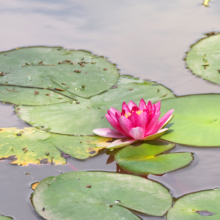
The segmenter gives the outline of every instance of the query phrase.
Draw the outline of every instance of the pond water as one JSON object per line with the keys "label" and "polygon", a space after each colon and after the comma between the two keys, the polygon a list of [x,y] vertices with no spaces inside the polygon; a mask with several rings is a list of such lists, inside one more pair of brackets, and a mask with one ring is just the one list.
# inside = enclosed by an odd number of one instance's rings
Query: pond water
{"label": "pond water", "polygon": [[[220,93],[220,86],[208,82],[194,75],[187,68],[184,60],[185,54],[196,41],[204,37],[204,33],[213,31],[218,32],[220,16],[220,1],[210,0],[210,7],[204,7],[201,0],[190,1],[186,0],[172,0],[168,1],[160,0],[155,1],[149,0],[123,0],[119,1],[111,0],[102,1],[98,0],[91,1],[87,0],[82,1],[76,0],[51,1],[45,0],[14,0],[6,1],[0,0],[1,6],[0,11],[1,15],[0,24],[1,28],[0,41],[0,51],[9,50],[17,47],[43,45],[48,46],[61,46],[71,49],[81,49],[90,51],[95,54],[107,56],[110,61],[117,64],[121,74],[128,74],[160,83],[172,90],[177,96],[181,95],[205,93]],[[46,165],[31,165],[22,167],[8,164],[6,160],[0,163],[0,212],[12,217],[17,220],[33,220],[42,219],[34,211],[30,201],[32,191],[31,184],[50,176],[75,170],[98,170],[116,172],[117,168],[115,162],[106,165],[108,155],[103,154],[96,157],[82,161],[71,158],[67,159],[67,165],[58,166]],[[185,168],[159,176],[149,175],[148,178],[159,182],[169,189],[174,199],[189,193],[201,190],[219,188],[220,176],[220,162],[219,158],[220,148],[196,148],[177,145],[171,152],[194,152],[194,161]],[[1,127],[17,127],[22,128],[29,125],[22,121],[15,115],[13,106],[0,103],[0,120]],[[166,217],[153,217],[140,215],[143,220],[162,220]]]}

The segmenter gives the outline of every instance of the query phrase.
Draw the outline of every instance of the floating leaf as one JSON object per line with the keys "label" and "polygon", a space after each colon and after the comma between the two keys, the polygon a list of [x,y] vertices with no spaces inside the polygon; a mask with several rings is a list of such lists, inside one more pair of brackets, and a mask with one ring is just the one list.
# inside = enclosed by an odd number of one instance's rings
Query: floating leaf
{"label": "floating leaf", "polygon": [[50,136],[50,134],[45,132],[41,132],[35,131],[33,134],[33,128],[18,129],[14,128],[2,128],[0,131],[0,137],[1,141],[0,148],[0,160],[9,159],[11,164],[25,165],[30,163],[34,163],[38,164],[42,163],[46,163],[65,164],[65,159],[60,156],[59,150],[49,143],[45,143],[44,140]]}
{"label": "floating leaf", "polygon": [[156,141],[149,141],[139,146],[129,146],[124,148],[117,153],[115,157],[116,161],[122,169],[138,175],[157,174],[162,174],[178,169],[187,165],[193,160],[191,153],[176,153],[160,154],[174,147],[174,144],[167,143]]}
{"label": "floating leaf", "polygon": [[62,102],[73,101],[73,98],[71,98],[71,94],[67,97],[65,96],[61,93],[57,93],[53,91],[46,89],[27,88],[23,87],[9,86],[0,86],[0,100],[3,101],[19,105],[21,104],[24,105],[38,105],[53,104]]}
{"label": "floating leaf", "polygon": [[100,109],[91,107],[91,100],[80,100],[79,104],[73,103],[66,103],[44,106],[39,106],[35,107],[31,106],[19,106],[16,111],[18,116],[23,120],[36,127],[42,130],[58,133],[72,135],[93,135],[93,129],[100,127],[111,127],[107,121],[104,116],[105,112]]}
{"label": "floating leaf", "polygon": [[127,103],[131,100],[135,102],[135,103],[139,103],[140,99],[144,98],[147,103],[150,100],[154,103],[160,100],[166,99],[169,98],[174,98],[173,94],[170,90],[163,86],[154,82],[147,81],[143,80],[129,76],[121,76],[115,88],[111,89],[106,92],[91,98],[92,104],[94,106],[100,107],[101,108],[105,111],[111,107],[113,107],[120,110],[123,102],[127,102]]}
{"label": "floating leaf", "polygon": [[187,63],[187,66],[191,69],[193,73],[207,80],[215,83],[220,84],[220,64],[219,60],[220,42],[220,36],[219,34],[215,35],[214,36],[215,32],[211,32],[206,35],[210,36],[199,41],[194,45],[193,46],[187,55],[186,59]]}
{"label": "floating leaf", "polygon": [[121,76],[117,88],[111,89],[105,93],[92,97],[94,98],[88,99],[78,98],[78,102],[66,103],[44,106],[22,106],[18,107],[17,114],[21,119],[38,128],[52,132],[73,135],[93,135],[92,130],[96,128],[109,128],[111,127],[105,117],[106,110],[111,107],[117,107],[121,109],[122,102],[128,100],[138,101],[143,97],[146,101],[151,100],[154,102],[160,100],[167,98],[172,98],[175,96],[168,89],[158,84],[150,82],[138,80],[134,78]]}
{"label": "floating leaf", "polygon": [[0,220],[12,220],[12,218],[0,215]]}
{"label": "floating leaf", "polygon": [[46,140],[51,143],[59,149],[65,153],[70,155],[75,158],[80,159],[85,159],[94,156],[98,154],[100,150],[105,149],[107,146],[112,140],[111,138],[107,138],[94,136],[95,137],[85,136],[73,136],[63,135],[51,134],[51,137]]}
{"label": "floating leaf", "polygon": [[130,209],[150,215],[163,216],[170,207],[172,203],[172,199],[167,189],[157,183],[140,177],[128,175],[100,172],[70,172],[54,177],[49,177],[40,182],[36,188],[32,198],[33,204],[37,212],[45,219],[61,220],[74,219],[81,220],[91,219],[102,220],[115,219],[138,220],[139,218],[127,209]]}
{"label": "floating leaf", "polygon": [[6,85],[28,86],[32,87],[49,88],[53,89],[57,88],[66,90],[71,93],[75,94],[82,97],[88,97],[104,91],[112,87],[117,82],[119,75],[118,71],[115,66],[102,57],[98,57],[88,52],[83,51],[67,50],[62,48],[50,47],[30,47],[26,48],[22,48],[10,51],[2,52],[0,55],[0,83]]}
{"label": "floating leaf", "polygon": [[220,203],[220,192],[219,188],[214,190],[210,190],[193,193],[185,196],[179,199],[169,211],[167,215],[167,220],[178,220],[176,219],[192,220],[196,219],[197,220],[204,220],[208,219],[215,220],[219,220],[220,218],[220,208],[219,210]]}
{"label": "floating leaf", "polygon": [[29,127],[24,129],[10,128],[0,128],[0,137],[1,141],[0,148],[0,160],[9,159],[11,164],[25,165],[30,163],[41,164],[51,163],[58,164],[65,164],[66,162],[65,158],[61,156],[59,149],[75,158],[80,159],[85,159],[96,155],[102,149],[106,147],[111,139],[110,138],[96,137],[90,137],[86,136],[80,137],[71,136],[55,134],[44,132]]}
{"label": "floating leaf", "polygon": [[206,95],[194,95],[176,98],[162,101],[162,105],[161,114],[163,114],[170,109],[174,108],[174,117],[169,125],[169,130],[163,135],[159,138],[169,141],[181,144],[190,145],[209,147],[216,147],[220,146],[220,119],[219,115],[220,103],[220,95],[216,94],[208,94]]}

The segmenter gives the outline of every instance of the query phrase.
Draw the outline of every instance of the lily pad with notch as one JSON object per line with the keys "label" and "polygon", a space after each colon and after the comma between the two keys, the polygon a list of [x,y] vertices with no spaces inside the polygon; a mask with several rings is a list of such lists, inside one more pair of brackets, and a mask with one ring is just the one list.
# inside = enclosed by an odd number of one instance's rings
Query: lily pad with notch
{"label": "lily pad with notch", "polygon": [[174,220],[178,219],[191,220],[197,219],[195,220],[205,220],[207,219],[216,220],[220,219],[220,212],[219,208],[220,204],[220,191],[219,189],[215,189],[213,190],[209,190],[193,193],[182,197],[182,198],[178,199],[174,205],[169,211],[167,215],[167,220]]}
{"label": "lily pad with notch", "polygon": [[91,219],[102,220],[115,219],[138,220],[139,218],[128,209],[151,215],[159,216],[163,216],[172,205],[172,199],[167,189],[155,182],[139,177],[135,176],[104,172],[88,172],[79,171],[62,174],[56,177],[49,177],[40,182],[37,186],[32,197],[32,201],[35,209],[39,215],[46,219],[61,220],[73,219],[82,220]]}
{"label": "lily pad with notch", "polygon": [[72,96],[71,98],[71,94],[67,96],[66,95],[61,93],[62,92],[57,92],[47,89],[41,89],[31,88],[12,86],[0,86],[0,101],[2,101],[12,103],[18,105],[22,104],[23,105],[39,105],[54,104],[64,102],[68,102],[75,101],[75,98]]}
{"label": "lily pad with notch", "polygon": [[26,47],[0,53],[0,83],[3,85],[8,85],[25,86],[56,89],[54,88],[64,89],[70,93],[83,97],[89,97],[109,89],[117,82],[119,75],[118,71],[115,66],[115,65],[109,62],[103,57],[99,57],[94,55],[89,52],[77,50],[71,50],[55,47]]}
{"label": "lily pad with notch", "polygon": [[187,54],[186,60],[188,68],[192,70],[193,73],[205,79],[214,83],[220,84],[220,65],[219,61],[220,41],[220,34],[216,34],[205,38],[200,40],[195,44],[191,47],[190,51]]}
{"label": "lily pad with notch", "polygon": [[151,81],[141,80],[141,79],[130,76],[129,76],[124,75],[120,76],[119,80],[115,87],[111,89],[104,93],[95,96],[91,98],[92,106],[99,107],[105,111],[111,107],[113,107],[119,110],[121,110],[121,106],[123,102],[127,103],[131,100],[135,102],[135,103],[139,103],[140,99],[143,98],[146,102],[146,103],[150,100],[154,103],[160,100],[166,99],[169,98],[175,98],[174,94],[168,89],[165,87],[157,83]]}
{"label": "lily pad with notch", "polygon": [[187,152],[185,153],[169,153],[161,154],[173,148],[174,144],[157,141],[149,141],[138,146],[133,146],[131,145],[124,148],[118,152],[115,156],[116,161],[123,170],[128,171],[134,174],[141,175],[155,174],[159,175],[176,170],[177,169],[187,166],[193,159],[192,154]]}
{"label": "lily pad with notch", "polygon": [[175,98],[171,91],[161,85],[151,82],[143,81],[136,78],[125,76],[121,76],[118,83],[118,87],[114,89],[111,89],[106,92],[88,99],[78,98],[78,102],[56,104],[43,106],[19,106],[16,111],[18,116],[23,120],[32,125],[40,129],[56,133],[72,135],[94,135],[93,130],[97,128],[112,128],[104,116],[108,108],[113,107],[120,109],[123,101],[129,101],[131,100],[139,102],[142,97],[147,101],[151,100],[153,102],[168,98]]}
{"label": "lily pad with notch", "polygon": [[161,114],[163,114],[170,109],[175,109],[174,113],[174,117],[169,125],[168,124],[169,130],[159,138],[169,141],[176,143],[193,146],[206,147],[220,147],[220,119],[219,115],[220,103],[220,94],[205,94],[203,95],[193,95],[181,97],[174,99],[163,100],[161,104]]}

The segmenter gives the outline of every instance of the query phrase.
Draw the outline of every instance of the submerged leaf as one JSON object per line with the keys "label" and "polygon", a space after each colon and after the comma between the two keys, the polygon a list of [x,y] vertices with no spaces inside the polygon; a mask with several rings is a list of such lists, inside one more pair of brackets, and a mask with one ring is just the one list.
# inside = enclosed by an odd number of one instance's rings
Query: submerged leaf
{"label": "submerged leaf", "polygon": [[89,219],[104,220],[115,219],[138,220],[139,218],[127,209],[130,209],[150,215],[163,216],[172,204],[172,199],[167,189],[155,182],[139,177],[135,176],[101,172],[84,172],[71,172],[63,174],[56,177],[49,177],[40,182],[34,192],[32,199],[34,207],[39,214],[45,219],[62,220],[72,219],[83,220]]}

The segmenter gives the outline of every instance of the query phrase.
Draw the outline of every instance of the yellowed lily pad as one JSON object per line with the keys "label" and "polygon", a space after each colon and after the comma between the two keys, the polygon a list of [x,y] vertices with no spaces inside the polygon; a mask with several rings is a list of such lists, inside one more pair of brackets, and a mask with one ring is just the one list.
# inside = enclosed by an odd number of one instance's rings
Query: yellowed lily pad
{"label": "yellowed lily pad", "polygon": [[81,137],[69,136],[65,135],[53,134],[28,127],[23,129],[11,128],[0,128],[0,137],[1,141],[0,146],[0,160],[9,159],[11,164],[26,165],[31,163],[36,164],[65,164],[66,162],[65,158],[61,154],[60,150],[69,155],[78,159],[85,159],[93,156],[98,154],[99,150],[105,148],[111,140],[110,138],[94,137],[83,136]]}
{"label": "yellowed lily pad", "polygon": [[0,146],[0,160],[9,159],[11,164],[26,165],[31,163],[38,164],[54,163],[57,164],[64,164],[66,163],[64,158],[60,156],[60,151],[51,144],[43,141],[51,135],[45,132],[40,132],[35,129],[31,128],[20,129],[14,128],[2,128],[0,131],[0,137],[1,141]]}

